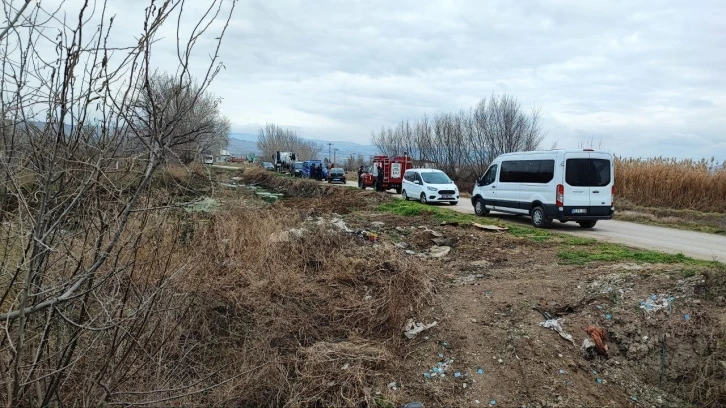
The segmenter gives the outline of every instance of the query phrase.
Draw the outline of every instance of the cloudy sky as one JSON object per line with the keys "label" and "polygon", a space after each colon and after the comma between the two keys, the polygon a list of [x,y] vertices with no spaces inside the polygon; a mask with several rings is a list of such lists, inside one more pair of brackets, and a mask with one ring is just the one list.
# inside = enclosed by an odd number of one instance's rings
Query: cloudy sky
{"label": "cloudy sky", "polygon": [[[309,138],[369,143],[371,132],[405,119],[466,108],[492,93],[511,94],[526,107],[541,106],[548,147],[555,142],[563,149],[593,140],[604,148],[626,156],[711,157],[726,160],[726,2],[722,0],[515,0],[394,0],[240,0],[235,11],[221,51],[225,67],[210,90],[223,99],[222,111],[232,120],[234,132],[254,132],[268,121],[296,129]],[[145,1],[137,0],[109,0],[111,12],[117,14],[117,30],[122,33],[137,31]],[[173,45],[161,43],[155,49],[155,60],[163,69],[175,66]],[[205,1],[198,0],[193,11],[199,14]]]}

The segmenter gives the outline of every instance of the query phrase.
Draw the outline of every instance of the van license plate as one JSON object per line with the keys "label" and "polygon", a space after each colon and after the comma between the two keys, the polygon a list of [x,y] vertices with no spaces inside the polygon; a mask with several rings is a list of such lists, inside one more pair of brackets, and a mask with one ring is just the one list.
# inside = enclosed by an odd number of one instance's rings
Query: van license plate
{"label": "van license plate", "polygon": [[572,209],[571,212],[573,214],[587,214],[587,209]]}
{"label": "van license plate", "polygon": [[451,195],[442,195],[441,198],[444,199],[450,199],[454,197]]}

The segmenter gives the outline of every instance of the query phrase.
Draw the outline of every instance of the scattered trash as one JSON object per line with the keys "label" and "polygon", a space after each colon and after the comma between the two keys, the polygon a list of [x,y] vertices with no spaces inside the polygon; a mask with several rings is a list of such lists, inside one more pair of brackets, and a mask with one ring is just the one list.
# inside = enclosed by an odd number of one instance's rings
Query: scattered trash
{"label": "scattered trash", "polygon": [[486,274],[469,274],[469,275],[462,277],[457,278],[453,281],[454,285],[461,286],[469,284],[474,284],[475,281],[481,279],[487,278],[491,276],[492,275]]}
{"label": "scattered trash", "polygon": [[688,321],[689,319],[690,321],[690,314],[684,314],[684,320]]}
{"label": "scattered trash", "polygon": [[410,339],[413,339],[416,335],[437,325],[437,322],[435,321],[429,324],[418,323],[413,319],[409,319],[406,324],[404,331],[405,336]]}
{"label": "scattered trash", "polygon": [[640,308],[648,312],[654,312],[663,309],[667,308],[670,310],[673,301],[676,298],[672,296],[667,297],[664,295],[657,296],[659,295],[652,294],[650,297],[644,300],[640,301]]}
{"label": "scattered trash", "polygon": [[349,363],[345,363],[347,364],[344,364],[342,368],[340,369],[345,370],[349,369]]}
{"label": "scattered trash", "polygon": [[427,229],[426,231],[430,233],[433,237],[438,238],[442,238],[443,236],[444,235],[438,232],[433,230]]}
{"label": "scattered trash", "polygon": [[386,224],[383,222],[379,221],[375,221],[371,223],[371,226],[377,228],[383,227]]}
{"label": "scattered trash", "polygon": [[398,389],[398,386],[396,382],[392,382],[388,384],[388,389],[394,391]]}
{"label": "scattered trash", "polygon": [[637,396],[632,396],[630,397],[632,401],[638,402],[638,400]]}
{"label": "scattered trash", "polygon": [[478,400],[474,400],[475,405],[476,404],[480,404],[480,401]]}
{"label": "scattered trash", "polygon": [[441,258],[447,255],[448,255],[451,250],[451,247],[447,246],[435,246],[429,249],[429,255],[433,258]]}
{"label": "scattered trash", "polygon": [[440,353],[438,354],[439,358],[443,359],[444,358],[444,354],[442,353]]}
{"label": "scattered trash", "polygon": [[338,218],[333,218],[335,219],[330,220],[331,225],[332,225],[347,233],[350,233],[355,232],[349,228],[342,219]]}
{"label": "scattered trash", "polygon": [[479,368],[478,367],[477,372],[479,375],[483,375],[484,370],[482,369],[484,368]]}
{"label": "scattered trash", "polygon": [[466,389],[468,385],[467,383],[463,383],[462,386],[463,389]]}
{"label": "scattered trash", "polygon": [[606,320],[610,320],[612,319],[612,315],[610,314],[606,314],[605,317]]}
{"label": "scattered trash", "polygon": [[415,251],[411,250],[406,250],[405,253],[409,255],[415,255],[416,253]]}
{"label": "scattered trash", "polygon": [[457,378],[461,377],[461,373],[459,372],[455,372],[454,375],[455,378]]}
{"label": "scattered trash", "polygon": [[496,405],[496,400],[492,400],[494,399],[490,400],[490,405],[492,406]]}
{"label": "scattered trash", "polygon": [[217,210],[220,205],[218,201],[209,197],[205,197],[201,199],[192,203],[186,205],[184,209],[188,212],[200,212],[211,213]]}
{"label": "scattered trash", "polygon": [[424,408],[424,406],[422,403],[418,402],[410,402],[406,404],[401,408]]}
{"label": "scattered trash", "polygon": [[454,221],[443,221],[439,224],[442,226],[450,225],[451,226],[458,226],[459,224],[458,222]]}
{"label": "scattered trash", "polygon": [[602,308],[604,307],[600,305],[596,305],[596,308],[600,310],[604,309]]}
{"label": "scattered trash", "polygon": [[596,351],[595,347],[596,347],[594,342],[589,338],[585,338],[583,341],[581,348],[581,352],[583,356],[586,360],[588,360],[592,359],[595,355]]}
{"label": "scattered trash", "polygon": [[451,239],[445,238],[434,238],[431,240],[435,245],[440,246],[451,246],[453,245],[453,241]]}
{"label": "scattered trash", "polygon": [[509,229],[505,227],[501,227],[493,225],[484,225],[477,223],[472,223],[473,226],[483,230],[490,231],[499,232],[508,230]]}
{"label": "scattered trash", "polygon": [[598,384],[603,384],[603,380],[601,378],[597,378],[596,381]]}
{"label": "scattered trash", "polygon": [[424,372],[423,374],[425,378],[430,379],[431,377],[431,373],[429,372]]}
{"label": "scattered trash", "polygon": [[600,354],[607,355],[608,351],[608,345],[604,343],[607,339],[607,334],[604,329],[590,325],[585,330],[588,334],[594,343],[596,349]]}
{"label": "scattered trash", "polygon": [[397,242],[393,244],[395,245],[394,246],[398,247],[396,248],[404,249],[408,248],[408,244],[404,242]]}
{"label": "scattered trash", "polygon": [[539,323],[540,326],[551,329],[557,332],[564,339],[570,342],[574,345],[575,344],[572,335],[568,333],[564,332],[561,325],[564,319],[550,319]]}
{"label": "scattered trash", "polygon": [[565,374],[565,371],[563,369],[559,369],[559,374]]}

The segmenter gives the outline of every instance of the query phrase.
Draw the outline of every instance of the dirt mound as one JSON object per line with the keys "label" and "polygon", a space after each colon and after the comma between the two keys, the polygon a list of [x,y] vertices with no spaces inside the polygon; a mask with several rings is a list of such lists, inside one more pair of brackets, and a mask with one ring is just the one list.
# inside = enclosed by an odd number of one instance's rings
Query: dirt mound
{"label": "dirt mound", "polygon": [[335,212],[341,214],[346,214],[352,211],[373,208],[380,204],[393,200],[390,196],[372,191],[363,191],[348,187],[339,186],[306,179],[297,179],[267,171],[252,169],[246,171],[241,175],[242,181],[247,184],[257,184],[276,192],[283,193],[287,198],[280,202],[281,206],[292,209],[298,209],[302,208],[319,213]]}

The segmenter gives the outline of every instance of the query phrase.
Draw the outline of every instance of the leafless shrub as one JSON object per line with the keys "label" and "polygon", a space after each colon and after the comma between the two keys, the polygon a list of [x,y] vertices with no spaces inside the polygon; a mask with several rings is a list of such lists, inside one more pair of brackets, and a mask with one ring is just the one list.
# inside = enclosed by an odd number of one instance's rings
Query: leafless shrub
{"label": "leafless shrub", "polygon": [[[114,17],[108,15],[107,3],[84,1],[71,13],[77,21],[65,19],[59,10],[46,10],[44,2],[2,1],[7,25],[0,32],[0,138],[0,238],[3,247],[0,265],[0,324],[4,325],[0,346],[0,403],[6,406],[33,405],[37,406],[64,405],[71,401],[79,405],[159,403],[195,393],[225,380],[218,378],[200,387],[193,377],[212,373],[185,375],[184,348],[179,348],[181,365],[163,363],[175,348],[168,345],[178,337],[178,319],[185,314],[191,303],[175,301],[169,288],[194,265],[173,262],[177,243],[162,233],[178,234],[176,227],[168,227],[164,213],[174,198],[149,189],[158,168],[179,147],[198,140],[202,133],[185,125],[220,68],[217,52],[236,2],[213,0],[188,33],[181,24],[188,1],[149,1],[140,24],[143,28],[129,47],[114,47]],[[151,56],[163,28],[177,23],[178,71],[163,77],[185,91],[182,105],[156,90]],[[190,71],[196,43],[207,36],[215,39],[202,77],[193,88]],[[212,21],[222,20],[221,29],[209,32]]]}

